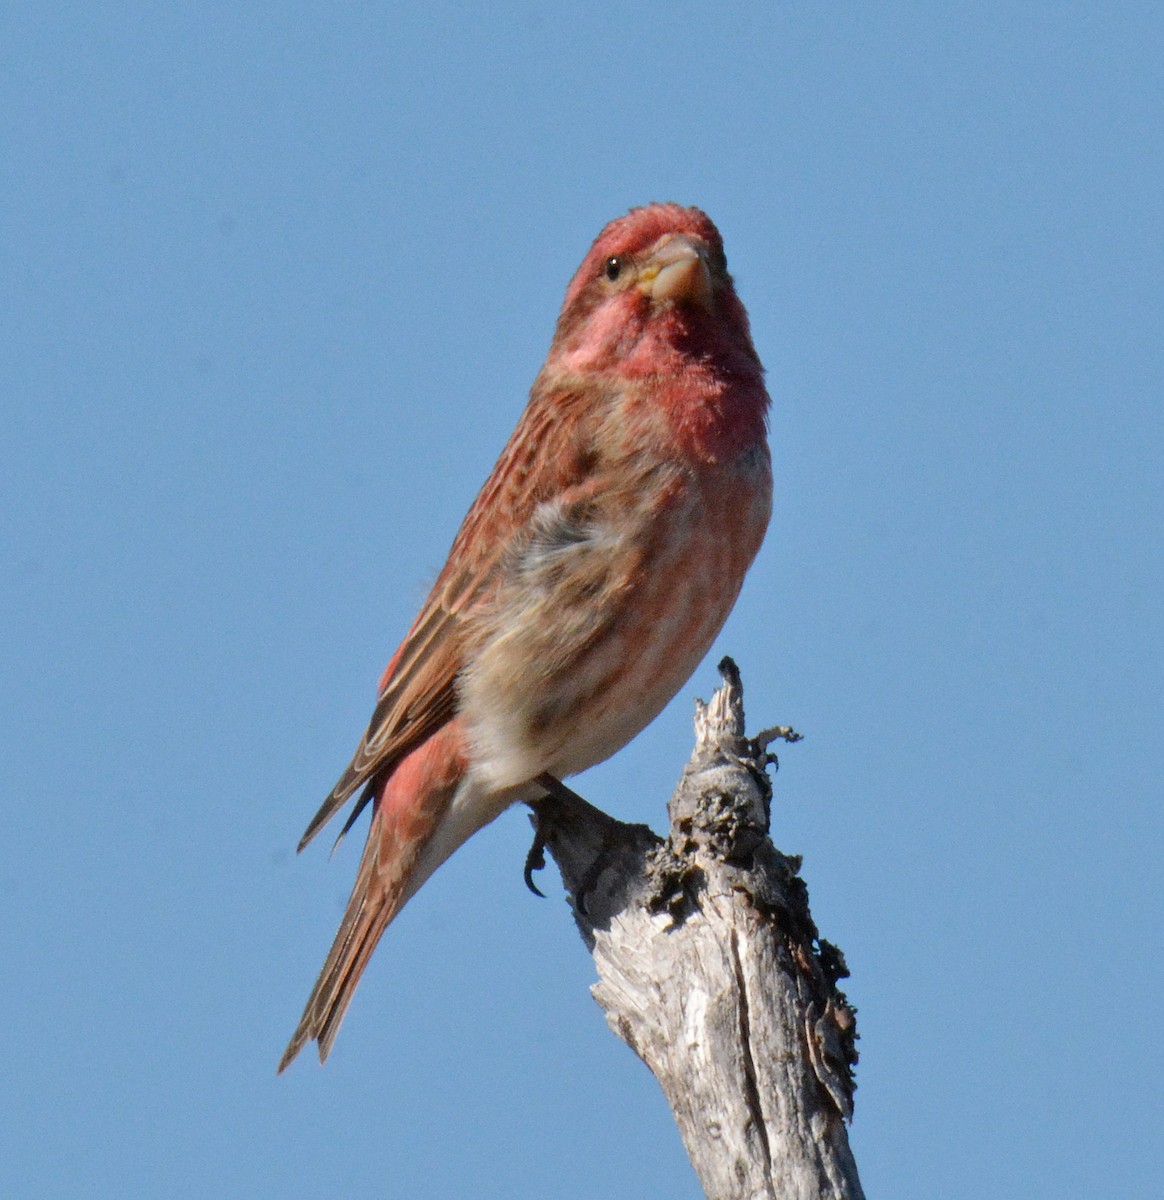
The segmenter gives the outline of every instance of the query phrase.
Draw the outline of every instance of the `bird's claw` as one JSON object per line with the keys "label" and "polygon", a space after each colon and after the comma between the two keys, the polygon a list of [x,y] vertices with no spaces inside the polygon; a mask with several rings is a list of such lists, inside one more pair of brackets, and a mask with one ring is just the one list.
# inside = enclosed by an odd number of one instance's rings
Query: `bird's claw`
{"label": "bird's claw", "polygon": [[[526,858],[523,874],[524,881],[529,890],[541,898],[546,897],[533,882],[533,872],[542,869],[546,866],[545,854],[546,838],[541,829],[535,801],[529,805],[535,810],[530,819],[535,828],[535,837]],[[565,803],[586,804],[585,800],[556,777],[548,773],[542,773],[535,778],[534,782],[545,790],[547,795]]]}
{"label": "bird's claw", "polygon": [[545,838],[534,817],[535,829],[534,840],[526,857],[523,874],[523,878],[526,885],[531,892],[541,898],[545,898],[545,894],[541,892],[533,880],[533,872],[544,869],[546,865],[545,854]]}

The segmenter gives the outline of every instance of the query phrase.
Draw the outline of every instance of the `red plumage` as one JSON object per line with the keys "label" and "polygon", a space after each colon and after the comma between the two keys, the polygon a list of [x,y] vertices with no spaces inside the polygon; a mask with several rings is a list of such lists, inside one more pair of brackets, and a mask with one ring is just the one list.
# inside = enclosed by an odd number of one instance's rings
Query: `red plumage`
{"label": "red plumage", "polygon": [[375,809],[348,911],[279,1070],[312,1038],[325,1059],[360,975],[383,930],[415,890],[465,839],[512,803],[542,795],[538,775],[569,776],[611,755],[653,719],[695,669],[728,615],[767,526],[772,498],[763,374],[714,224],[700,210],[660,203],[631,211],[602,230],[567,289],[552,345],[518,425],[466,517],[428,599],[381,680],[379,702],[351,764],[306,831],[300,848],[361,788]]}

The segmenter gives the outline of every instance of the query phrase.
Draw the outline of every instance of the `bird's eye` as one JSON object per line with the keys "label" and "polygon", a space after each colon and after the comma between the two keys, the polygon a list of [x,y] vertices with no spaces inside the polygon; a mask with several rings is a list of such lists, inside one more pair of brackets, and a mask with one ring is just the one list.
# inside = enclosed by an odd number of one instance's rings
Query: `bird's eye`
{"label": "bird's eye", "polygon": [[604,272],[605,276],[609,281],[613,282],[618,279],[623,267],[623,262],[621,258],[617,256],[611,256],[606,261],[604,267]]}

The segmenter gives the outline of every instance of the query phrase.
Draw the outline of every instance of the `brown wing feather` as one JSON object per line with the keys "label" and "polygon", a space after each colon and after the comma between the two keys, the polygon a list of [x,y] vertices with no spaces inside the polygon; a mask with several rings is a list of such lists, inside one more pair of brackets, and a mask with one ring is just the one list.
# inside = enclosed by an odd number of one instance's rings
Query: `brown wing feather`
{"label": "brown wing feather", "polygon": [[381,681],[379,701],[353,759],[306,829],[297,849],[302,850],[341,807],[364,785],[387,778],[405,756],[448,722],[457,713],[457,677],[460,670],[464,619],[496,589],[497,568],[512,538],[523,529],[536,507],[584,479],[592,467],[591,438],[596,414],[594,393],[567,387],[548,387],[539,379],[532,390],[529,404],[493,470],[462,523],[447,560],[409,634],[394,655]]}
{"label": "brown wing feather", "polygon": [[367,729],[349,766],[308,826],[297,848],[301,851],[358,789],[379,775],[388,774],[398,762],[451,719],[456,710],[455,678],[459,667],[459,640],[450,626],[456,622],[450,613],[430,613],[426,607],[413,631],[426,627],[433,616],[441,616],[439,636],[424,638],[426,652],[414,650],[412,633],[397,653],[394,663],[406,656],[409,661],[403,671],[396,667],[382,692]]}

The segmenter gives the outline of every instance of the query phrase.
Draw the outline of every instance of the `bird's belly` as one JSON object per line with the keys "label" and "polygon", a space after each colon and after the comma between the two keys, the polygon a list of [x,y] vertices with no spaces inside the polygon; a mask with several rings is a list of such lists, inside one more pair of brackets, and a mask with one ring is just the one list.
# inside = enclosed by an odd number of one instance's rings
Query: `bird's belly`
{"label": "bird's belly", "polygon": [[494,790],[511,789],[546,771],[561,778],[585,769],[614,754],[652,720],[690,677],[727,618],[764,534],[770,510],[770,478],[765,454],[762,461],[742,463],[738,470],[684,494],[649,537],[624,550],[611,548],[608,575],[618,583],[603,590],[557,585],[535,602],[513,605],[513,615],[483,645],[462,682],[462,714],[466,718],[472,774]]}

